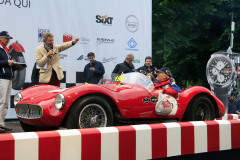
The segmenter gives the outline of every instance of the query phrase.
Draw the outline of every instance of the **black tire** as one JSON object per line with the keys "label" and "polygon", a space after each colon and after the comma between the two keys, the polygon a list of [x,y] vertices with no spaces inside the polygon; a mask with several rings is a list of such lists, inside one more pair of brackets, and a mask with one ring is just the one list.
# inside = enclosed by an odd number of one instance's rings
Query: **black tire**
{"label": "black tire", "polygon": [[183,118],[183,121],[197,121],[214,120],[215,118],[215,114],[213,105],[210,99],[204,96],[197,96],[192,100],[187,108]]}
{"label": "black tire", "polygon": [[[17,70],[13,72],[13,76],[14,74],[12,81],[12,88],[16,90],[21,90],[24,84],[26,75],[26,68],[24,68],[24,69],[20,71],[21,70]],[[12,60],[14,60],[14,61],[18,62],[25,63],[25,60],[23,56],[18,56],[14,58],[17,58]]]}
{"label": "black tire", "polygon": [[35,126],[27,124],[21,121],[20,120],[20,124],[23,130],[26,132],[41,131],[54,130],[56,130],[60,127],[49,127]]}
{"label": "black tire", "polygon": [[111,126],[113,125],[113,113],[111,108],[109,104],[104,98],[97,96],[89,96],[75,102],[71,108],[69,112],[66,125],[68,129],[88,128],[102,127]]}

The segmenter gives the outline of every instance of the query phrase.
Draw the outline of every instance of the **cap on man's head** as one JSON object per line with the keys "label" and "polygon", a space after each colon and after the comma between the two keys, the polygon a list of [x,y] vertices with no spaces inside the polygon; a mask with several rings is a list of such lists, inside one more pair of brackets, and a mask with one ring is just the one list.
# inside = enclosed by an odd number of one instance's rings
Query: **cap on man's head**
{"label": "cap on man's head", "polygon": [[172,77],[172,74],[170,69],[166,67],[162,67],[164,68],[154,70],[158,73],[159,72],[163,72],[169,76],[170,77]]}
{"label": "cap on man's head", "polygon": [[237,96],[238,94],[238,92],[237,91],[233,91],[231,94],[231,96]]}
{"label": "cap on man's head", "polygon": [[0,32],[0,37],[4,37],[9,39],[13,39],[12,38],[7,31],[4,31]]}

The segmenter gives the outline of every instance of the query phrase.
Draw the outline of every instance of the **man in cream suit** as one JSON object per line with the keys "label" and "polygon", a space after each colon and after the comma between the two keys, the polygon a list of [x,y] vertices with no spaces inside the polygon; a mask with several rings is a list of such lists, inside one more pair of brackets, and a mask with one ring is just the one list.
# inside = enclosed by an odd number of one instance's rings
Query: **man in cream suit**
{"label": "man in cream suit", "polygon": [[60,64],[60,60],[59,53],[71,47],[76,44],[79,40],[79,38],[75,37],[76,38],[72,41],[66,42],[61,45],[55,45],[54,42],[54,38],[53,34],[49,33],[44,34],[43,39],[44,44],[40,46],[37,47],[36,52],[36,62],[40,69],[39,74],[40,72],[39,78],[39,82],[42,84],[48,84],[53,85],[60,86],[60,82],[64,77],[61,65]]}

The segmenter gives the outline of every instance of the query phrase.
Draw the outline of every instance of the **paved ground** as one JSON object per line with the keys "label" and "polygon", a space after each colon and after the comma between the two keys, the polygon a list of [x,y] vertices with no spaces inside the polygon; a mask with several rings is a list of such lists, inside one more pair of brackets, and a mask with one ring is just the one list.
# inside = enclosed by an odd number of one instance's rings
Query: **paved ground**
{"label": "paved ground", "polygon": [[[0,130],[0,134],[3,133],[11,133],[24,132],[22,128],[18,119],[10,119],[12,120],[7,119],[6,121],[5,119],[5,125],[8,127],[12,128],[12,131],[5,131],[1,129]],[[140,124],[146,124],[150,122],[144,122],[136,123],[138,122],[131,124],[127,124],[120,122],[116,123],[115,121],[115,125],[119,126],[123,125],[127,125]],[[169,120],[165,121],[161,121],[162,123],[165,122],[176,122],[175,120],[171,121],[172,120]],[[63,130],[67,128],[60,128],[60,130],[64,129]],[[158,123],[160,123],[159,121]]]}
{"label": "paved ground", "polygon": [[22,128],[21,128],[19,120],[14,120],[16,119],[12,120],[6,120],[5,123],[6,126],[12,128],[12,131],[6,131],[0,130],[0,133],[12,133],[23,132]]}

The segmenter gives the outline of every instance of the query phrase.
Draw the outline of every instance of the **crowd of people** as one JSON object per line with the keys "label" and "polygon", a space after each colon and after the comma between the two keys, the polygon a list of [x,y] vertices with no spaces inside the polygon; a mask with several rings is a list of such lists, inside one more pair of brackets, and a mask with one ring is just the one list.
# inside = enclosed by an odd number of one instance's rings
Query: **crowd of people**
{"label": "crowd of people", "polygon": [[[60,62],[59,53],[75,45],[79,40],[78,36],[72,41],[66,42],[61,45],[54,45],[54,36],[50,33],[46,33],[43,37],[43,41],[44,43],[36,48],[36,63],[35,63],[32,75],[32,80],[34,84],[48,84],[58,86],[60,86],[60,83],[64,76]],[[117,64],[113,70],[111,77],[114,82],[116,77],[124,73],[137,72],[143,73],[150,78],[154,82],[156,90],[160,90],[163,94],[167,94],[172,96],[176,98],[180,92],[180,87],[176,85],[175,81],[169,68],[165,67],[158,69],[152,66],[152,59],[150,56],[146,56],[144,65],[136,69],[133,64],[134,59],[134,55],[132,53],[128,53],[123,63]],[[0,34],[0,89],[0,128],[6,130],[11,130],[11,128],[7,127],[4,122],[8,109],[9,102],[11,93],[13,73],[14,70],[20,70],[24,68],[18,66],[15,62],[11,60],[7,46],[12,38],[7,31],[2,31]],[[85,83],[89,83],[96,84],[102,83],[103,76],[105,72],[103,64],[95,59],[95,55],[92,51],[87,55],[90,61],[84,68],[84,79]],[[240,114],[240,102],[237,98],[237,93],[233,92],[229,98],[228,103],[228,113]]]}

